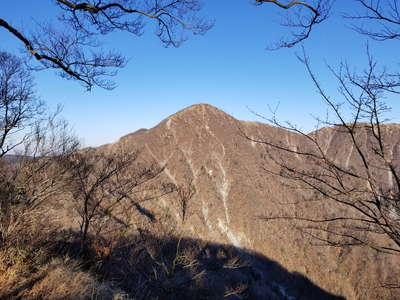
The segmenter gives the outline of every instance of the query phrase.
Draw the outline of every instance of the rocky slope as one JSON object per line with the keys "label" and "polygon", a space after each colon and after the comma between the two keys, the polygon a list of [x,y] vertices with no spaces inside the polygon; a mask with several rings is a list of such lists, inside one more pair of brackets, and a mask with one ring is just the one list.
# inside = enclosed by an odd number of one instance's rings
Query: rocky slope
{"label": "rocky slope", "polygon": [[[216,108],[206,104],[198,104],[183,110],[166,119],[152,129],[143,129],[122,138],[116,143],[104,146],[100,149],[113,149],[119,147],[130,149],[141,149],[142,159],[155,161],[161,166],[165,166],[164,180],[188,190],[194,190],[184,209],[175,194],[153,201],[146,202],[145,209],[152,212],[160,220],[168,214],[171,223],[186,237],[235,246],[240,249],[259,253],[280,264],[290,272],[297,272],[332,294],[344,296],[348,299],[394,299],[399,296],[395,290],[381,289],[381,283],[400,276],[391,265],[400,263],[397,258],[385,256],[359,248],[347,249],[313,246],[314,241],[303,235],[287,222],[264,222],[262,216],[274,212],[282,214],[300,209],[295,202],[302,197],[301,193],[289,189],[281,179],[266,172],[265,168],[277,171],[279,170],[265,154],[265,145],[245,139],[244,134],[253,139],[264,139],[306,147],[307,143],[303,137],[275,127],[260,123],[239,121]],[[320,134],[327,153],[334,159],[348,164],[354,161],[355,151],[349,151],[348,142],[332,129],[328,128],[322,130]],[[393,152],[396,157],[400,157],[400,126],[391,125],[387,132],[393,144]],[[135,215],[138,226],[153,226],[146,216]],[[285,158],[295,160],[296,164],[308,164],[303,158],[296,155]],[[310,206],[309,212],[317,214],[321,208]]]}

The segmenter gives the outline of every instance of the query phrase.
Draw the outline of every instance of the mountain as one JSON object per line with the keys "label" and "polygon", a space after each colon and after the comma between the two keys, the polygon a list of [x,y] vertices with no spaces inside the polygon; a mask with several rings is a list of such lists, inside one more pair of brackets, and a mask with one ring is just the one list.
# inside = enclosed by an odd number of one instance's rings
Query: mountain
{"label": "mountain", "polygon": [[[313,153],[315,146],[310,138],[317,138],[321,153],[331,162],[357,174],[366,172],[357,150],[364,152],[372,175],[383,190],[394,186],[395,180],[370,149],[379,146],[363,124],[359,124],[354,135],[358,148],[340,126],[323,128],[305,135],[262,123],[241,121],[210,105],[198,104],[187,108],[167,118],[152,129],[141,129],[123,137],[115,143],[80,150],[69,155],[25,160],[21,166],[15,163],[15,157],[7,157],[4,161],[2,193],[11,200],[37,201],[32,205],[3,206],[9,217],[3,219],[0,233],[0,299],[7,299],[190,299],[274,299],[278,300],[361,299],[400,299],[400,290],[394,287],[400,277],[398,255],[383,254],[366,247],[339,247],[333,242],[329,246],[312,236],[317,230],[305,221],[284,219],[266,220],[266,216],[293,216],[320,220],[337,216],[359,217],[354,210],[322,197],[287,176],[278,164],[283,163],[300,170],[320,171],[313,156],[301,155],[295,152]],[[400,172],[400,125],[390,124],[380,128],[396,171]],[[391,245],[376,232],[367,233],[365,228],[353,227],[351,220],[323,223],[322,238],[332,238],[336,229],[360,229],[363,238]],[[343,185],[355,187],[356,197],[363,190],[360,181],[351,176],[341,177]],[[290,151],[274,150],[269,143],[284,147],[290,146]],[[399,212],[388,205],[390,216],[398,217]],[[83,235],[83,228],[88,228],[87,235]]]}
{"label": "mountain", "polygon": [[[145,204],[145,209],[152,212],[159,220],[169,218],[169,222],[186,237],[223,244],[231,245],[239,249],[259,253],[277,262],[291,272],[297,272],[332,294],[344,296],[348,299],[394,299],[400,297],[395,290],[383,289],[380,284],[400,277],[392,266],[399,263],[398,258],[380,254],[364,248],[343,248],[316,246],[316,241],[303,234],[287,221],[266,222],[261,217],[273,213],[284,215],[288,213],[299,212],[304,208],[296,204],[303,194],[288,187],[289,183],[265,170],[280,172],[279,169],[266,154],[265,145],[246,139],[244,135],[253,139],[268,140],[278,144],[289,143],[305,149],[308,142],[305,137],[285,130],[261,123],[240,121],[209,104],[198,104],[185,109],[167,118],[154,128],[147,130],[143,129],[122,138],[116,143],[100,147],[111,150],[120,147],[131,149],[140,149],[142,158],[148,161],[152,160],[165,167],[163,180],[193,191],[193,196],[188,200],[184,211],[175,194]],[[326,128],[319,132],[321,141],[330,157],[337,161],[357,163],[355,150],[350,148],[351,143],[333,128]],[[396,125],[387,125],[386,130],[393,144],[393,153],[400,158],[400,127]],[[311,204],[307,209],[308,214],[318,217],[322,209],[336,210],[335,206],[320,206]],[[286,160],[295,159],[297,165],[304,165],[308,163],[304,157],[287,155]],[[137,222],[145,226],[153,226],[146,216],[136,215]],[[369,142],[366,135],[365,143]]]}

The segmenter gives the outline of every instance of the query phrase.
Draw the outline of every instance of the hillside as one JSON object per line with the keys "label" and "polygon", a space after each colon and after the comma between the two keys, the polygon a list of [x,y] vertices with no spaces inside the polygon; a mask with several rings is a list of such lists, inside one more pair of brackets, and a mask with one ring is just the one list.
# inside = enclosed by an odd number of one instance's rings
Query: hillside
{"label": "hillside", "polygon": [[[139,147],[143,149],[143,154],[166,166],[165,171],[166,178],[175,184],[184,185],[191,181],[196,191],[188,206],[186,220],[182,223],[180,210],[174,199],[164,199],[158,204],[160,211],[170,209],[179,225],[183,227],[187,236],[209,241],[228,244],[258,252],[280,263],[289,270],[301,273],[322,287],[333,293],[345,296],[350,299],[373,299],[386,292],[371,283],[383,282],[394,274],[386,257],[371,253],[365,249],[345,249],[311,246],[314,242],[284,222],[265,222],[259,218],[271,212],[282,213],[304,209],[297,204],[285,205],[281,203],[295,203],[302,196],[286,186],[282,179],[267,173],[265,169],[277,168],[265,154],[264,145],[247,140],[242,134],[255,139],[275,141],[279,143],[295,144],[299,148],[308,148],[307,142],[303,137],[266,124],[239,121],[216,108],[206,104],[199,104],[181,111],[163,121],[156,127],[146,131],[141,131],[123,138],[115,144],[109,146]],[[332,128],[325,128],[320,135],[321,143],[325,145],[328,155],[339,162],[358,164],[355,151],[349,151],[350,142]],[[396,125],[388,125],[388,133],[393,144],[394,157],[400,157],[400,127]],[[307,164],[303,157],[289,156],[286,159],[296,159],[296,165]],[[311,215],[319,213],[322,208],[316,205],[308,209]],[[368,143],[367,136],[364,143]]]}
{"label": "hillside", "polygon": [[[333,213],[339,208],[326,203],[304,206],[298,203],[308,192],[289,188],[290,182],[281,177],[272,175],[271,171],[279,173],[279,168],[266,153],[266,145],[248,139],[273,141],[278,144],[292,144],[301,149],[307,149],[311,146],[305,137],[263,123],[239,121],[220,110],[207,104],[198,104],[185,109],[167,118],[154,128],[141,130],[123,137],[118,141],[92,150],[101,153],[111,153],[119,150],[138,150],[140,164],[155,162],[163,171],[151,184],[171,183],[181,189],[183,198],[177,192],[155,197],[150,196],[133,207],[127,203],[111,212],[113,217],[102,223],[104,228],[119,228],[119,223],[128,225],[124,237],[137,247],[133,251],[138,258],[128,262],[133,270],[125,270],[127,263],[122,263],[123,252],[117,252],[102,267],[103,280],[114,283],[113,288],[136,299],[155,298],[166,293],[165,299],[188,299],[198,294],[199,299],[219,299],[240,296],[251,299],[340,299],[395,299],[400,297],[397,289],[384,289],[380,284],[399,278],[398,257],[385,255],[361,247],[345,248],[318,246],[314,240],[297,229],[290,221],[265,221],[262,217],[273,213],[282,215],[305,212],[310,216]],[[165,263],[177,263],[172,255],[177,253],[181,244],[186,258],[191,255],[196,267],[189,262],[178,260],[179,272],[173,273],[173,280],[166,276],[163,280],[168,285],[158,292],[160,277],[152,283],[148,278],[153,276],[150,266],[158,270],[160,261],[164,263],[163,256],[155,250],[155,254],[138,259],[144,254],[138,245],[164,245],[161,249],[166,252]],[[334,160],[357,166],[358,162],[354,151],[349,149],[349,142],[334,128],[324,128],[318,134],[327,154]],[[47,219],[53,221],[65,231],[77,231],[77,219],[69,210],[71,206],[66,195],[54,197],[45,214]],[[387,124],[386,131],[393,146],[392,153],[400,159],[400,126]],[[282,154],[283,159],[307,168],[308,162],[304,157]],[[140,289],[140,280],[149,292],[141,297],[134,295],[134,287]],[[124,282],[127,273],[142,279]],[[7,294],[3,291],[1,295],[18,296],[21,291]],[[151,260],[159,254],[160,260]]]}

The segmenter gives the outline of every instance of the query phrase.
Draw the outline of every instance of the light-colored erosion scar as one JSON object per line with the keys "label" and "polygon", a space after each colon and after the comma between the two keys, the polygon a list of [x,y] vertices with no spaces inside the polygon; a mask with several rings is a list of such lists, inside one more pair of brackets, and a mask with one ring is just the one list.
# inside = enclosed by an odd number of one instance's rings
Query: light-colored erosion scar
{"label": "light-colored erosion scar", "polygon": [[[162,161],[158,159],[154,153],[152,151],[148,145],[149,144],[145,144],[145,146],[148,151],[152,157],[160,166],[164,166],[166,163],[166,161]],[[168,168],[166,168],[165,167],[164,172],[171,181],[176,185],[177,183],[175,176],[170,172]],[[170,158],[172,155],[171,153],[171,155]]]}
{"label": "light-colored erosion scar", "polygon": [[258,127],[258,124],[255,124],[256,132],[257,136],[250,136],[251,141],[251,145],[254,149],[258,144],[262,144],[262,138],[263,134],[262,133]]}
{"label": "light-colored erosion scar", "polygon": [[169,131],[171,128],[172,118],[169,118],[166,123],[166,127]]}
{"label": "light-colored erosion scar", "polygon": [[256,144],[258,143],[255,142],[255,138],[252,136],[250,137],[251,141],[251,146],[254,148],[256,148]]}
{"label": "light-colored erosion scar", "polygon": [[202,202],[202,212],[205,223],[207,227],[210,232],[213,232],[213,227],[211,222],[209,218],[209,213],[207,204],[203,201]]}
{"label": "light-colored erosion scar", "polygon": [[227,224],[230,224],[230,219],[228,205],[228,200],[230,188],[230,184],[228,178],[227,180],[227,176],[225,168],[223,167],[221,159],[218,159],[218,165],[221,171],[222,176],[222,180],[221,184],[218,185],[217,188],[221,196],[223,203],[225,214],[225,216]]}
{"label": "light-colored erosion scar", "polygon": [[331,131],[329,135],[328,142],[326,143],[325,154],[326,154],[330,148],[333,138],[335,134],[335,133],[333,130],[332,133]]}
{"label": "light-colored erosion scar", "polygon": [[[388,174],[388,186],[391,190],[394,186],[394,180],[392,172],[389,168],[387,172]],[[389,149],[389,159],[392,160],[393,156],[394,149],[392,148],[393,149]]]}
{"label": "light-colored erosion scar", "polygon": [[218,226],[221,231],[221,233],[225,234],[228,240],[233,246],[237,247],[241,247],[241,237],[236,234],[232,231],[230,229],[225,223],[222,219],[218,219]]}
{"label": "light-colored erosion scar", "polygon": [[205,128],[206,130],[209,134],[211,136],[216,140],[217,140],[218,143],[221,147],[222,151],[222,155],[225,156],[226,152],[225,146],[224,145],[218,137],[214,134],[206,122]]}
{"label": "light-colored erosion scar", "polygon": [[214,155],[221,172],[222,177],[221,182],[219,185],[217,182],[216,187],[221,197],[223,203],[225,214],[225,216],[227,224],[231,223],[230,222],[229,212],[228,207],[228,199],[229,195],[230,185],[229,181],[227,177],[227,172],[223,165],[222,160],[225,156],[226,155],[226,151],[225,147],[221,141],[211,130],[205,117],[205,111],[203,106],[203,117],[205,125],[205,127],[210,136],[217,140],[218,144],[221,146],[222,152],[221,154],[216,154]]}
{"label": "light-colored erosion scar", "polygon": [[193,149],[193,140],[190,145],[187,149],[183,148],[180,148],[178,143],[178,145],[179,149],[184,157],[185,157],[187,163],[192,173],[193,177],[193,181],[194,183],[197,179],[198,172],[197,169],[196,171],[191,157],[193,153],[192,147]]}
{"label": "light-colored erosion scar", "polygon": [[393,176],[393,175],[390,169],[388,171],[388,184],[390,189],[392,189],[394,185]]}
{"label": "light-colored erosion scar", "polygon": [[156,162],[160,164],[160,162],[158,158],[156,156],[152,151],[146,142],[145,146],[146,150],[148,150],[149,153]]}
{"label": "light-colored erosion scar", "polygon": [[173,123],[172,123],[174,120],[174,116],[172,116],[166,121],[165,125],[167,130],[171,132],[174,139],[175,140],[177,141],[176,131],[175,128],[172,128]]}
{"label": "light-colored erosion scar", "polygon": [[354,145],[352,142],[350,150],[346,159],[345,166],[346,169],[348,169],[352,155],[352,154],[354,150]]}
{"label": "light-colored erosion scar", "polygon": [[165,167],[164,172],[171,181],[173,183],[176,185],[177,185],[177,182],[175,176],[170,172],[168,168],[166,168]]}
{"label": "light-colored erosion scar", "polygon": [[204,126],[206,130],[207,133],[211,136],[216,139],[221,147],[222,151],[222,155],[225,156],[226,152],[225,146],[223,144],[219,138],[213,133],[208,124],[208,120],[206,120],[206,109],[204,105],[202,108],[202,114]]}
{"label": "light-colored erosion scar", "polygon": [[298,150],[298,149],[297,145],[295,145],[290,142],[289,136],[287,133],[286,138],[287,147],[291,150],[295,152],[294,154],[296,158],[296,159],[300,159],[300,157],[298,153],[297,154]]}

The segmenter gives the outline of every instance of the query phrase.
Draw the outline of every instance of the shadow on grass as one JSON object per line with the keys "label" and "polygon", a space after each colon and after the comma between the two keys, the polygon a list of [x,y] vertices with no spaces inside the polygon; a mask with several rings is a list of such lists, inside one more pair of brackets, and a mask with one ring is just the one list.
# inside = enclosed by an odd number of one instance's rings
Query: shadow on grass
{"label": "shadow on grass", "polygon": [[101,281],[112,283],[114,287],[123,290],[127,297],[137,299],[273,299],[345,299],[326,292],[301,274],[289,272],[276,262],[262,255],[239,249],[229,245],[217,244],[193,239],[173,237],[160,238],[145,232],[136,235],[120,238],[111,242],[103,240],[90,240],[90,246],[83,253],[79,249],[79,243],[72,238],[75,234],[69,233],[69,237],[58,244],[57,255],[67,255],[80,260],[82,267],[94,272]]}
{"label": "shadow on grass", "polygon": [[25,291],[30,290],[34,285],[42,280],[46,275],[47,274],[43,273],[38,276],[37,276],[30,280],[20,285],[15,287],[9,291],[5,294],[1,295],[1,299],[23,299],[23,297],[19,295],[21,294]]}

